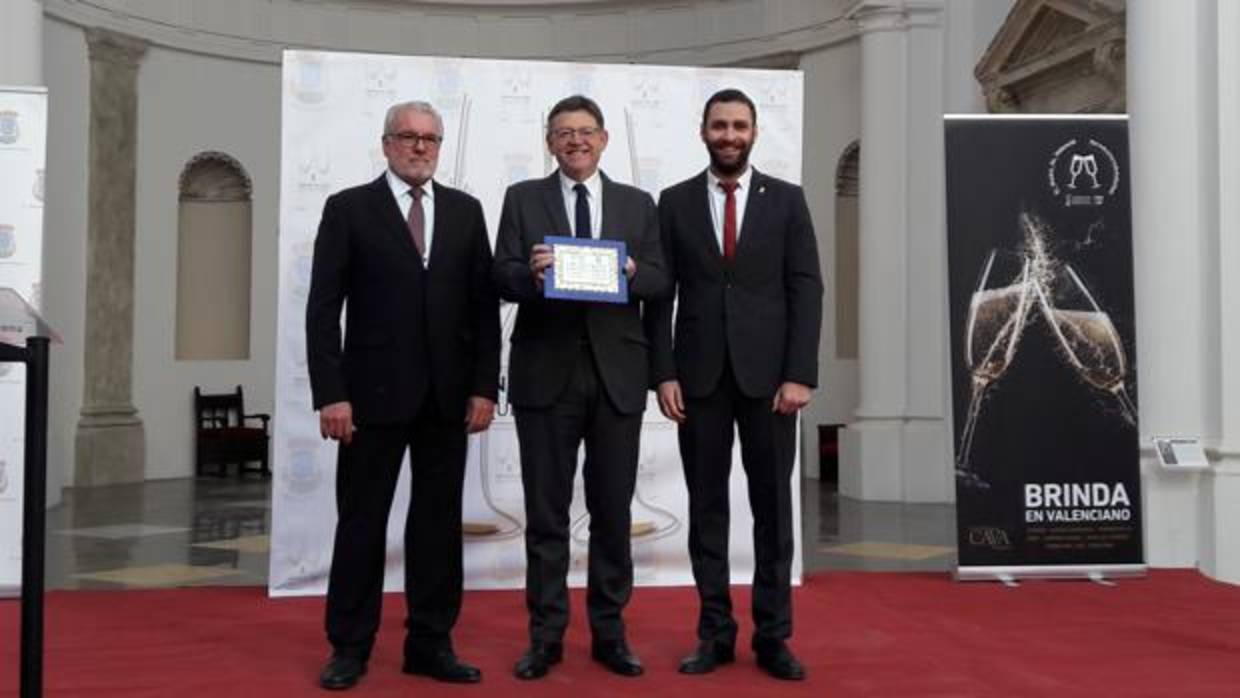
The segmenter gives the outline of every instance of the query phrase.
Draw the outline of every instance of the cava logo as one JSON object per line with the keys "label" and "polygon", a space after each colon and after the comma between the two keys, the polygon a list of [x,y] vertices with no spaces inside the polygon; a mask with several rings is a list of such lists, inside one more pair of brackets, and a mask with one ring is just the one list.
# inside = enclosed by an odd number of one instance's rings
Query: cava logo
{"label": "cava logo", "polygon": [[1047,171],[1048,184],[1054,196],[1067,207],[1082,206],[1099,206],[1105,203],[1107,197],[1116,194],[1120,181],[1120,172],[1118,163],[1112,151],[1099,141],[1092,139],[1071,139],[1058,147],[1051,156]]}
{"label": "cava logo", "polygon": [[19,116],[18,111],[10,110],[2,110],[0,113],[0,144],[9,145],[16,143],[20,139]]}
{"label": "cava logo", "polygon": [[15,254],[17,249],[15,226],[7,224],[0,224],[0,259],[9,258]]}
{"label": "cava logo", "polygon": [[983,547],[998,550],[1006,550],[1012,547],[1010,538],[1005,530],[997,527],[979,526],[967,528],[966,539],[969,545],[976,547]]}

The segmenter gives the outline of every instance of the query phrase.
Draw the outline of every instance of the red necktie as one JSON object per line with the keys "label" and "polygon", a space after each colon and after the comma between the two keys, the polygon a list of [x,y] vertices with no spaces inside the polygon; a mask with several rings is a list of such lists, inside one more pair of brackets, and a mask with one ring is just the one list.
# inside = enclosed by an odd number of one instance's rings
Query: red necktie
{"label": "red necktie", "polygon": [[724,223],[723,228],[723,256],[725,261],[731,263],[735,258],[737,242],[737,221],[735,192],[738,187],[738,182],[720,182],[719,186],[726,192]]}
{"label": "red necktie", "polygon": [[409,190],[413,200],[410,207],[407,221],[411,236],[420,257],[425,259],[425,214],[420,200],[423,193],[421,187],[414,187]]}

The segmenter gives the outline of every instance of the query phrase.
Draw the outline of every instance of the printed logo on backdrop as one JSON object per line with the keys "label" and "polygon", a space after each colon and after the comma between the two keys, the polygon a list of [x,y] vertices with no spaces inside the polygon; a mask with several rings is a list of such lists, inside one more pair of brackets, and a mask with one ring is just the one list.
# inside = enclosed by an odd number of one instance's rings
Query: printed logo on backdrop
{"label": "printed logo on backdrop", "polygon": [[45,190],[45,170],[41,168],[36,170],[34,182],[32,188],[32,195],[40,206],[44,202]]}
{"label": "printed logo on backdrop", "polygon": [[0,497],[3,497],[8,491],[10,482],[7,472],[7,462],[0,458]]}
{"label": "printed logo on backdrop", "polygon": [[292,92],[297,101],[304,105],[315,106],[322,104],[325,100],[328,90],[327,66],[323,58],[310,54],[302,54],[297,57],[291,79],[292,85]]}
{"label": "printed logo on backdrop", "polygon": [[572,64],[570,68],[568,81],[570,91],[574,94],[591,95],[594,91],[596,82],[595,78],[596,74],[596,68],[592,65]]}
{"label": "printed logo on backdrop", "polygon": [[[630,160],[632,183],[647,192],[657,195],[663,184],[660,174],[663,168],[663,161],[649,145],[649,134],[660,132],[664,127],[662,115],[665,104],[666,83],[664,77],[650,72],[640,72],[631,76],[629,102],[625,109],[625,131]],[[647,134],[644,139],[641,134]]]}
{"label": "printed logo on backdrop", "polygon": [[20,138],[19,113],[14,110],[6,109],[0,111],[0,144],[5,145],[12,145],[17,143]]}
{"label": "printed logo on backdrop", "polygon": [[297,167],[297,186],[303,192],[327,193],[331,187],[330,175],[331,171],[330,160],[326,154],[319,149],[311,146],[304,146],[299,155]]}
{"label": "printed logo on backdrop", "polygon": [[513,67],[500,82],[501,93],[499,102],[500,106],[500,121],[504,123],[519,124],[537,123],[532,101],[533,89],[533,79],[529,68]]}
{"label": "printed logo on backdrop", "polygon": [[292,254],[289,266],[289,285],[290,291],[294,297],[303,300],[307,298],[311,280],[313,261],[313,240],[307,240],[292,245]]}
{"label": "printed logo on backdrop", "polygon": [[1118,162],[1110,148],[1095,139],[1070,139],[1054,150],[1049,160],[1047,171],[1048,185],[1055,198],[1065,207],[1100,206],[1117,191],[1120,183],[1120,170]]}
{"label": "printed logo on backdrop", "polygon": [[385,105],[395,101],[397,91],[396,86],[397,72],[393,64],[387,63],[372,63],[367,66],[365,78],[365,90],[369,98],[384,101]]}
{"label": "printed logo on backdrop", "polygon": [[292,437],[287,440],[288,466],[281,474],[287,499],[305,499],[315,496],[322,484],[323,476],[322,467],[319,462],[319,453],[321,444],[319,440],[302,437]]}
{"label": "printed logo on backdrop", "polygon": [[17,250],[16,231],[13,225],[0,223],[0,259],[7,259],[13,257]]}

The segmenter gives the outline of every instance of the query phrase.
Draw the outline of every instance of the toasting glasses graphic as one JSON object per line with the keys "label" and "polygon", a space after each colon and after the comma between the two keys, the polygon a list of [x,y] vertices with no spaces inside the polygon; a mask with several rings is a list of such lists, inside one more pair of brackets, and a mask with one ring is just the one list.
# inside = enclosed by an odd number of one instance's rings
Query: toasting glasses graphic
{"label": "toasting glasses graphic", "polygon": [[971,399],[959,446],[956,466],[957,478],[968,486],[989,487],[971,467],[970,456],[976,423],[987,388],[997,381],[1010,366],[1034,302],[1052,334],[1062,357],[1088,385],[1114,396],[1124,420],[1135,427],[1138,410],[1125,389],[1128,362],[1122,341],[1109,314],[1102,309],[1080,275],[1070,264],[1054,262],[1046,253],[1040,233],[1042,225],[1027,215],[1021,221],[1030,237],[1030,255],[1017,256],[992,250],[983,264],[977,287],[972,296],[965,326],[965,358],[971,372]]}
{"label": "toasting glasses graphic", "polygon": [[992,250],[984,262],[977,286],[971,298],[965,328],[965,358],[971,374],[971,396],[965,424],[961,436],[956,467],[957,477],[968,484],[983,487],[989,486],[970,468],[970,453],[976,423],[987,389],[1002,376],[1012,362],[1026,323],[1031,297],[1030,277],[1032,262],[1028,257],[1020,257]]}

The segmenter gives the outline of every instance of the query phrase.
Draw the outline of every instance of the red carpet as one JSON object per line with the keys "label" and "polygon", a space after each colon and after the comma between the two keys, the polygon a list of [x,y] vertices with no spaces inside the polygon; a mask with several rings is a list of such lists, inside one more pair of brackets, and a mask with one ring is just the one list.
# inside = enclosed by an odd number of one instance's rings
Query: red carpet
{"label": "red carpet", "polygon": [[[448,686],[399,673],[403,604],[398,596],[387,597],[385,624],[368,674],[350,696],[536,696],[540,698],[806,696],[1240,696],[1240,588],[1213,582],[1191,571],[1156,571],[1146,580],[1124,581],[1114,588],[1085,582],[1027,582],[1015,590],[996,584],[959,584],[931,574],[829,573],[812,576],[795,596],[796,631],[792,646],[808,668],[809,679],[801,684],[779,683],[758,672],[746,648],[734,664],[702,678],[676,674],[677,660],[692,647],[697,598],[691,589],[637,589],[629,615],[631,644],[647,665],[647,675],[636,679],[615,678],[588,660],[582,594],[575,591],[573,620],[564,662],[545,680],[526,684],[511,677],[510,668],[524,646],[525,615],[520,592],[468,592],[456,639],[458,653],[484,670],[484,682],[476,686]],[[50,593],[48,600],[46,687],[48,696],[174,697],[317,696],[316,674],[327,653],[321,629],[321,599],[270,599],[258,588],[191,588],[175,590]],[[17,602],[0,601],[0,696],[17,695]],[[736,593],[738,609],[748,610],[748,592]]]}

